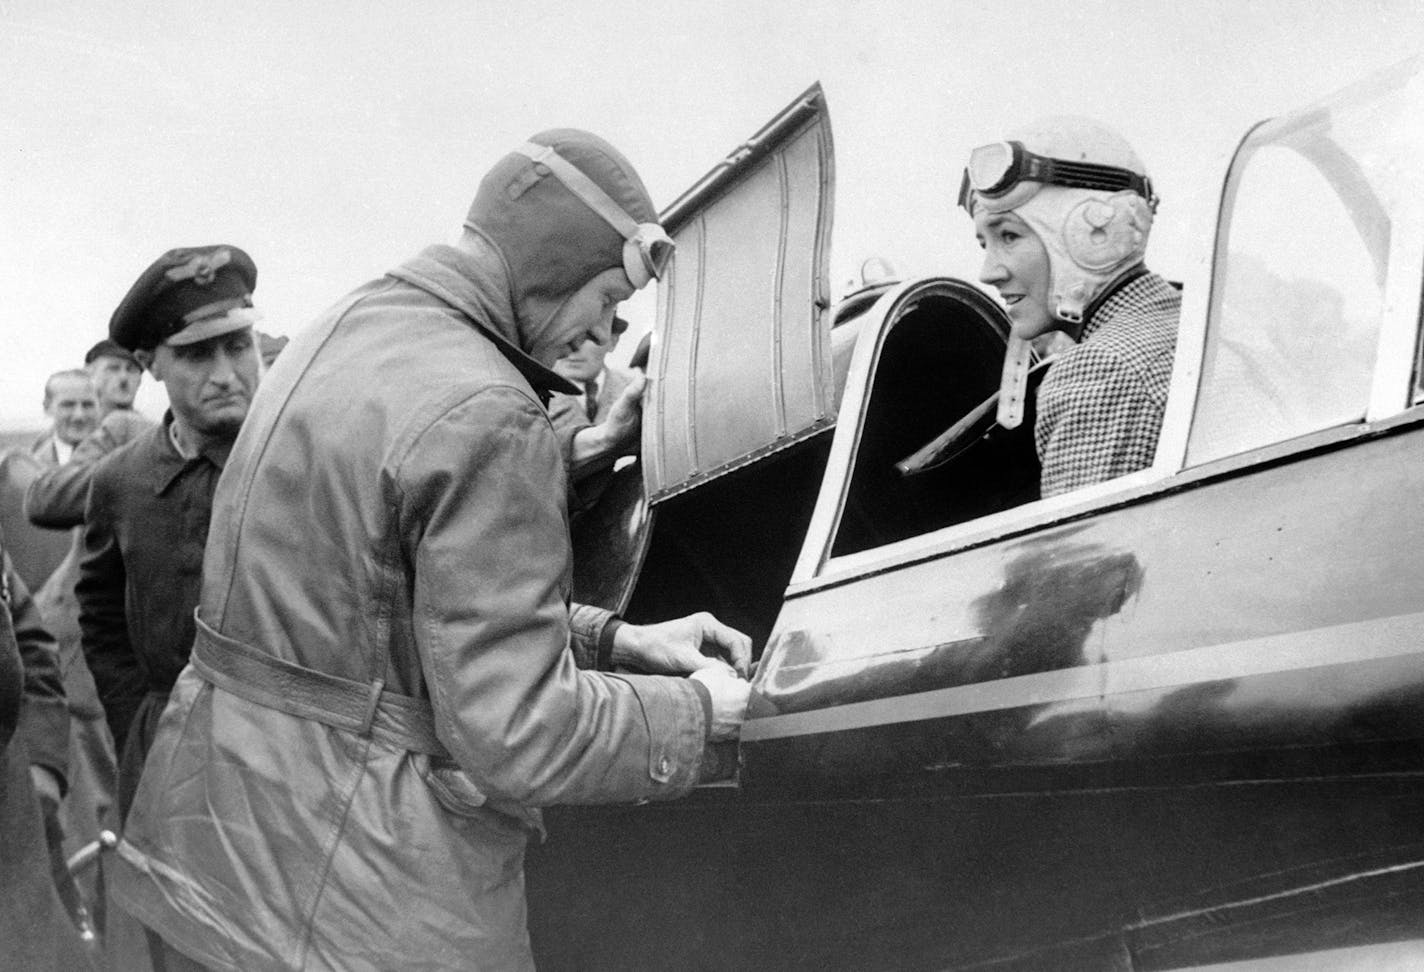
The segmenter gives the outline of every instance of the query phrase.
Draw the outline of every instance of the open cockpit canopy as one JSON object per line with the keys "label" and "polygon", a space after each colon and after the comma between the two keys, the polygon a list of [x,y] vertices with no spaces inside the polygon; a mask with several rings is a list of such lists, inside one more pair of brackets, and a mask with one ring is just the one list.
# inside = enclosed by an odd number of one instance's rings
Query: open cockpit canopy
{"label": "open cockpit canopy", "polygon": [[820,85],[813,85],[664,211],[661,220],[678,245],[671,268],[660,283],[655,345],[650,360],[652,387],[645,404],[643,446],[647,492],[653,503],[718,477],[761,456],[789,447],[834,423],[829,346],[828,256],[833,198],[833,152],[829,119]]}

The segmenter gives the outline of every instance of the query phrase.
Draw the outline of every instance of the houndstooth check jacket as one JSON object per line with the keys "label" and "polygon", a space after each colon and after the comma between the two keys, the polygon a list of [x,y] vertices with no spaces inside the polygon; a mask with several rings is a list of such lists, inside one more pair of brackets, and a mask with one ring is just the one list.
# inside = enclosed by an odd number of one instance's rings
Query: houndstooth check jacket
{"label": "houndstooth check jacket", "polygon": [[1035,441],[1041,465],[1041,494],[1046,498],[1148,467],[1153,459],[1167,397],[1180,312],[1180,292],[1156,273],[1143,273],[1110,295],[1090,318],[1078,345],[1062,353],[1048,370],[1038,391]]}

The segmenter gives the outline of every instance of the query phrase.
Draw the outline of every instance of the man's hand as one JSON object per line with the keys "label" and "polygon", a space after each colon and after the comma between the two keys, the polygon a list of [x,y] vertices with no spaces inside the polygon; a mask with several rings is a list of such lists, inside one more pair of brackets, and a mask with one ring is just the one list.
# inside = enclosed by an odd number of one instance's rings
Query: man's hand
{"label": "man's hand", "polygon": [[637,445],[641,429],[642,396],[646,385],[646,376],[638,371],[610,408],[607,415],[601,423],[606,441],[612,450],[631,450]]}
{"label": "man's hand", "polygon": [[692,673],[689,677],[703,684],[711,695],[712,721],[708,734],[709,741],[716,742],[736,739],[744,722],[750,694],[750,683],[739,677],[727,665],[714,660],[711,665]]}
{"label": "man's hand", "polygon": [[572,461],[577,465],[607,458],[615,459],[636,450],[641,430],[641,401],[647,378],[639,371],[609,409],[607,415],[596,425],[580,429],[574,436],[572,442]]}
{"label": "man's hand", "polygon": [[623,624],[614,634],[611,657],[613,664],[634,667],[653,674],[682,675],[714,667],[726,669],[728,665],[744,678],[748,673],[751,654],[751,638],[722,623],[705,611],[682,618],[651,625]]}

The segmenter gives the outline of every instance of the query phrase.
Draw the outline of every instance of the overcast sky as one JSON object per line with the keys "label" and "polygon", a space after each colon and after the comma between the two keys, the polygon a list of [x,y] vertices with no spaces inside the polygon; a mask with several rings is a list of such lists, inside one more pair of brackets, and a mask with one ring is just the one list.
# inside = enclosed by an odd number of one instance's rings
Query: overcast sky
{"label": "overcast sky", "polygon": [[[1045,113],[1089,113],[1119,128],[1144,158],[1163,198],[1148,263],[1172,277],[1208,250],[1210,226],[1191,214],[1210,211],[1232,149],[1252,122],[1302,105],[1424,49],[1424,5],[1415,0],[1020,0],[1012,3],[953,0],[840,0],[614,3],[585,0],[258,2],[0,0],[0,417],[0,426],[40,424],[41,385],[49,372],[78,363],[135,277],[161,252],[174,246],[226,242],[246,248],[260,268],[256,299],[271,333],[292,333],[347,291],[455,231],[481,175],[500,155],[539,129],[569,125],[594,130],[625,151],[662,207],[811,83],[825,87],[835,141],[836,195],[831,278],[838,295],[865,256],[888,256],[903,273],[974,277],[979,263],[968,222],[952,205],[967,150]],[[164,397],[150,386],[140,403],[156,415]],[[633,307],[635,330],[650,325],[647,305]]]}

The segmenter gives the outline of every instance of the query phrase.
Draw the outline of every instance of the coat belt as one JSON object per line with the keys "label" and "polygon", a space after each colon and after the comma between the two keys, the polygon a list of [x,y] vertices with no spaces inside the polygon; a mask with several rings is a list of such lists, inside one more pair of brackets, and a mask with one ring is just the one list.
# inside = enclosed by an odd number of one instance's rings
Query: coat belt
{"label": "coat belt", "polygon": [[196,672],[214,686],[253,703],[335,728],[370,737],[402,749],[446,760],[450,756],[436,734],[430,701],[385,690],[383,680],[367,684],[346,679],[280,659],[245,643],[220,634],[195,614],[197,631],[190,662]]}

